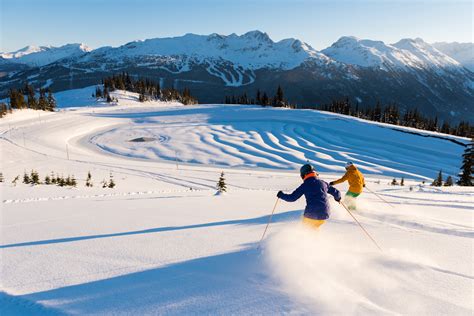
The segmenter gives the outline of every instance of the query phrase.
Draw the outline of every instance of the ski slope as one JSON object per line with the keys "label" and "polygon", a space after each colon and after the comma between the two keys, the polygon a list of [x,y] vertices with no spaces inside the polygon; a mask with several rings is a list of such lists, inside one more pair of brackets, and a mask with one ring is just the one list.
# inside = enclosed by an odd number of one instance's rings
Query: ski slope
{"label": "ski slope", "polygon": [[[188,314],[419,315],[472,315],[473,278],[472,259],[474,192],[471,188],[449,187],[436,188],[421,184],[422,179],[434,177],[439,169],[452,174],[457,172],[462,147],[446,140],[409,134],[359,120],[320,112],[219,105],[186,106],[164,103],[138,103],[135,95],[118,92],[119,104],[114,106],[97,104],[50,113],[21,111],[0,119],[1,169],[6,181],[0,184],[1,212],[0,254],[1,258],[0,311],[1,315],[73,315]],[[353,160],[367,176],[367,186],[390,202],[390,207],[368,191],[360,197],[356,215],[385,251],[380,253],[341,207],[333,202],[331,219],[316,233],[305,229],[298,224],[305,202],[279,203],[266,239],[258,246],[278,190],[290,191],[301,183],[296,168],[307,159],[314,163],[323,179],[330,181],[340,177],[345,160]],[[52,171],[63,175],[74,174],[78,180],[78,188],[12,184],[11,179],[32,169],[37,170],[42,177]],[[230,192],[215,196],[215,185],[222,169]],[[102,189],[99,183],[112,173],[117,186],[113,189]],[[387,185],[394,176],[407,178],[405,187]],[[87,171],[92,173],[93,188],[84,187]],[[129,142],[138,137],[155,138],[153,142]],[[337,187],[343,191],[348,188],[345,184]]]}

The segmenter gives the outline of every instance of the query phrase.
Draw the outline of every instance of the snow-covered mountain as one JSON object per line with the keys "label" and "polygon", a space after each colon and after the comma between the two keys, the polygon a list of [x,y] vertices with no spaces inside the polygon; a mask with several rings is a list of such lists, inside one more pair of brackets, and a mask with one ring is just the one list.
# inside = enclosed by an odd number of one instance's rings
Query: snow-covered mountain
{"label": "snow-covered mountain", "polygon": [[313,58],[328,61],[327,57],[314,49],[309,45],[298,40],[290,38],[274,43],[265,32],[251,31],[240,36],[233,34],[226,36],[213,33],[208,36],[191,34],[187,34],[181,37],[159,38],[131,42],[117,48],[108,47],[95,51],[79,60],[90,60],[98,57],[118,61],[128,58],[140,58],[144,56],[183,56],[188,62],[193,61],[199,63],[209,63],[223,61],[230,62],[235,65],[254,70],[266,67],[283,69],[285,70],[295,68],[308,58]]}
{"label": "snow-covered mountain", "polygon": [[435,48],[456,60],[466,68],[474,72],[474,43],[462,43],[454,42],[450,43],[444,42],[432,43]]}
{"label": "snow-covered mountain", "polygon": [[[298,105],[311,106],[330,102],[336,98],[347,97],[363,106],[372,106],[378,101],[385,103],[397,103],[402,109],[417,108],[424,112],[456,120],[460,118],[473,117],[471,106],[474,102],[474,74],[465,68],[458,62],[420,39],[404,39],[394,44],[386,44],[380,41],[363,40],[352,37],[343,37],[330,47],[320,52],[300,40],[291,38],[275,42],[264,32],[252,31],[241,35],[221,35],[217,34],[203,35],[188,34],[179,37],[151,39],[131,42],[118,47],[103,47],[90,51],[84,46],[77,44],[64,46],[56,49],[27,49],[1,56],[17,63],[32,60],[31,64],[41,66],[17,71],[6,70],[0,63],[0,73],[7,74],[0,78],[0,94],[5,95],[9,88],[21,86],[27,81],[36,86],[52,85],[53,90],[64,90],[97,84],[105,76],[125,71],[133,75],[146,77],[159,81],[161,85],[179,89],[190,88],[200,102],[214,103],[223,101],[226,95],[248,94],[254,96],[257,89],[273,94],[278,85],[282,86],[289,101]],[[50,56],[57,50],[56,61],[47,63],[55,58],[39,58],[43,55]]]}
{"label": "snow-covered mountain", "polygon": [[432,68],[436,67],[443,68],[458,68],[461,66],[459,62],[448,56],[442,53],[435,48],[419,38],[413,39],[403,39],[394,44],[386,44],[381,41],[376,41],[365,39],[359,39],[355,37],[342,37],[330,47],[322,50],[322,53],[334,59],[344,63],[356,65],[364,67],[377,67],[386,70],[401,69]]}
{"label": "snow-covered mountain", "polygon": [[59,47],[47,46],[27,46],[17,51],[5,53],[0,53],[0,57],[15,63],[25,64],[31,66],[43,66],[57,61],[64,58],[75,57],[91,51],[89,47],[83,44],[68,44]]}

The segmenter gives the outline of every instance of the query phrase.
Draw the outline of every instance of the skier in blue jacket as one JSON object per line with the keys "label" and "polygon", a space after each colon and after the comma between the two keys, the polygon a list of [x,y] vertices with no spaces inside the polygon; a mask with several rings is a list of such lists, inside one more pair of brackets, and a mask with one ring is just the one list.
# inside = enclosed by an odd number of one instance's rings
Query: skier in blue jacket
{"label": "skier in blue jacket", "polygon": [[306,206],[303,217],[303,223],[310,225],[312,227],[317,228],[323,224],[330,214],[330,207],[328,199],[328,193],[332,195],[337,202],[340,202],[341,198],[340,192],[335,188],[324,181],[318,178],[316,172],[311,164],[305,164],[300,169],[300,175],[304,182],[295,191],[290,194],[286,194],[281,191],[278,192],[277,197],[288,202],[293,202],[299,199],[303,195],[305,195],[306,201]]}

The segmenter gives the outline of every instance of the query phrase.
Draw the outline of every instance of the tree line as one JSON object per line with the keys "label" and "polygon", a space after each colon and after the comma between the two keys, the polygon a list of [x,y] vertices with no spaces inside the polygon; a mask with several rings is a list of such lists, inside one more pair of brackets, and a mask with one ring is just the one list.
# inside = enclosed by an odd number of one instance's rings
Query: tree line
{"label": "tree line", "polygon": [[474,136],[474,126],[472,126],[466,121],[462,121],[456,125],[451,125],[446,120],[441,125],[437,117],[431,118],[423,115],[416,109],[407,111],[402,113],[397,105],[393,104],[383,105],[379,102],[372,106],[361,108],[357,102],[353,107],[348,97],[341,100],[333,100],[331,103],[320,106],[319,110],[348,115],[368,120],[402,126],[411,127],[423,130],[434,131],[457,136],[470,137]]}
{"label": "tree line", "polygon": [[10,89],[8,95],[8,103],[4,102],[0,103],[0,117],[2,117],[14,109],[28,109],[48,111],[54,111],[57,105],[53,94],[50,88],[46,89],[40,87],[38,97],[35,88],[31,85],[27,83],[23,88],[19,89]]}
{"label": "tree line", "polygon": [[110,96],[110,92],[117,90],[124,90],[140,94],[139,95],[139,101],[142,102],[154,100],[167,101],[175,101],[180,102],[186,105],[197,104],[198,102],[196,98],[192,96],[190,91],[187,87],[182,91],[172,88],[162,88],[158,82],[155,82],[147,78],[143,78],[135,79],[126,72],[113,75],[109,77],[103,78],[102,83],[103,88],[99,87],[96,88],[95,97],[98,98],[103,98],[109,103],[115,100]]}
{"label": "tree line", "polygon": [[225,96],[224,104],[243,104],[247,105],[254,104],[263,106],[284,107],[294,107],[285,99],[284,94],[283,88],[279,85],[276,90],[275,95],[271,96],[265,91],[257,90],[256,93],[255,98],[250,98],[245,92],[241,95],[237,95]]}

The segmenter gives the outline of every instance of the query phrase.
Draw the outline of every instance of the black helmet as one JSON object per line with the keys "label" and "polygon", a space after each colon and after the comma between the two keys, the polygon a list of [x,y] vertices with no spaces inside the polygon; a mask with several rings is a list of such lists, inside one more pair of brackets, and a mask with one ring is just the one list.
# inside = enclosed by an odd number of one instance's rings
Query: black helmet
{"label": "black helmet", "polygon": [[304,164],[300,169],[300,174],[302,178],[306,176],[308,174],[312,172],[314,172],[314,168],[311,164],[307,163],[308,164]]}

